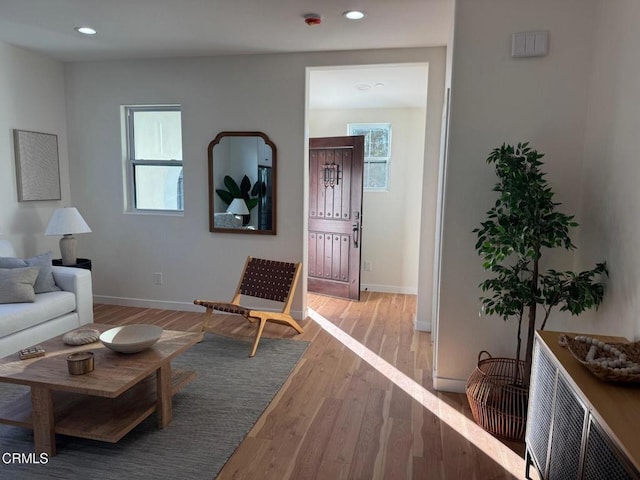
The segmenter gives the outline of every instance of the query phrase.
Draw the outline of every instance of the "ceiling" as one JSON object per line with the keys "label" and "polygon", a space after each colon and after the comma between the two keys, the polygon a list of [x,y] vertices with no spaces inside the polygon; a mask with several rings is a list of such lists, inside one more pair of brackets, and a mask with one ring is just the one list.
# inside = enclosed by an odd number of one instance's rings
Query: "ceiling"
{"label": "ceiling", "polygon": [[[439,46],[447,44],[453,19],[453,0],[273,0],[0,0],[0,41],[35,51],[46,56],[65,62],[260,53],[301,52]],[[424,106],[426,101],[425,66],[406,65],[381,67],[335,68],[312,71],[311,108],[362,108]],[[367,17],[358,21],[348,21],[341,14],[348,9],[362,9]],[[320,14],[321,25],[307,26],[303,18],[306,13]],[[74,27],[86,25],[99,31],[96,36],[85,36],[75,32]]]}
{"label": "ceiling", "polygon": [[[292,52],[416,47],[446,45],[453,18],[453,0],[142,0],[0,0],[0,41],[29,49],[62,61],[78,61],[258,53]],[[367,15],[362,21],[348,21],[341,15],[346,9],[363,9]],[[302,18],[305,13],[318,13],[322,19],[321,25],[307,26]],[[98,30],[98,35],[87,37],[78,33],[72,28],[87,24]]]}
{"label": "ceiling", "polygon": [[377,108],[425,108],[427,99],[427,90],[428,68],[427,64],[400,64],[396,65],[377,65],[312,69],[310,73],[309,104],[309,109]]}

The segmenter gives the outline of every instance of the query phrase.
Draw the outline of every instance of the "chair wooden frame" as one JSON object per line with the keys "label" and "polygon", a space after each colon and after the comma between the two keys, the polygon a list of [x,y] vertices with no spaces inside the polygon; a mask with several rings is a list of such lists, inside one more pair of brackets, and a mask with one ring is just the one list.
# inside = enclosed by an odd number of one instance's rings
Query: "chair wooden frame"
{"label": "chair wooden frame", "polygon": [[[213,310],[244,316],[250,323],[259,322],[251,351],[249,357],[255,356],[266,322],[271,322],[289,326],[301,334],[304,330],[290,314],[291,306],[301,268],[301,263],[292,263],[254,258],[249,256],[246,261],[233,298],[230,302],[222,302],[206,300],[194,300],[194,304],[206,307],[206,315],[213,315]],[[241,305],[242,296],[262,298],[283,303],[283,309],[279,312],[251,309]],[[208,322],[204,321],[202,329],[203,333],[208,330]]]}

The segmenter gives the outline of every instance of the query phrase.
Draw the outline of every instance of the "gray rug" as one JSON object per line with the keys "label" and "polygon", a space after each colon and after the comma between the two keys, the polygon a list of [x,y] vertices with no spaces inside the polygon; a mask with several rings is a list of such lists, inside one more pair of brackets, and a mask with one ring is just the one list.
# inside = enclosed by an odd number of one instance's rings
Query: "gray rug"
{"label": "gray rug", "polygon": [[[30,430],[0,424],[0,479],[32,480],[45,479],[85,480],[93,478],[107,480],[151,479],[155,480],[198,479],[213,479],[249,431],[285,381],[308,346],[307,342],[282,339],[262,339],[255,358],[249,358],[250,343],[207,333],[204,340],[176,359],[173,366],[196,370],[197,378],[173,398],[173,422],[163,430],[157,429],[157,415],[153,414],[116,444],[106,443],[57,435],[57,454],[45,464],[7,464],[5,453],[23,452],[33,454],[33,438]],[[24,387],[0,384],[0,403],[24,391]]]}

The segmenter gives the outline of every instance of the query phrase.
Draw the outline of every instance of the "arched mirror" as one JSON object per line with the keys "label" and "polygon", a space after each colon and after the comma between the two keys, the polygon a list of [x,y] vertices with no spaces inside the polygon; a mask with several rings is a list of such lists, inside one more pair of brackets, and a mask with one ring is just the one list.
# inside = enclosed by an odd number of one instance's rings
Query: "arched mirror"
{"label": "arched mirror", "polygon": [[276,234],[276,146],[263,132],[221,132],[209,143],[208,150],[210,232],[259,234]]}

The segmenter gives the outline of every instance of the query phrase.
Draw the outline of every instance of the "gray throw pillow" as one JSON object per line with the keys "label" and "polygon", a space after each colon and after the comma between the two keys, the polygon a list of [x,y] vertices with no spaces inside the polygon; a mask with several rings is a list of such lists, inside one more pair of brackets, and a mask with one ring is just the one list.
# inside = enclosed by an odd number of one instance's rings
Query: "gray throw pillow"
{"label": "gray throw pillow", "polygon": [[30,302],[35,302],[35,297],[34,284],[38,275],[38,267],[26,267],[24,268],[14,268],[6,269],[0,268],[0,304]]}
{"label": "gray throw pillow", "polygon": [[22,259],[11,257],[0,257],[0,268],[13,269],[11,268],[37,267],[39,271],[34,287],[35,294],[61,290],[55,283],[53,276],[52,257],[52,251],[26,259]]}

